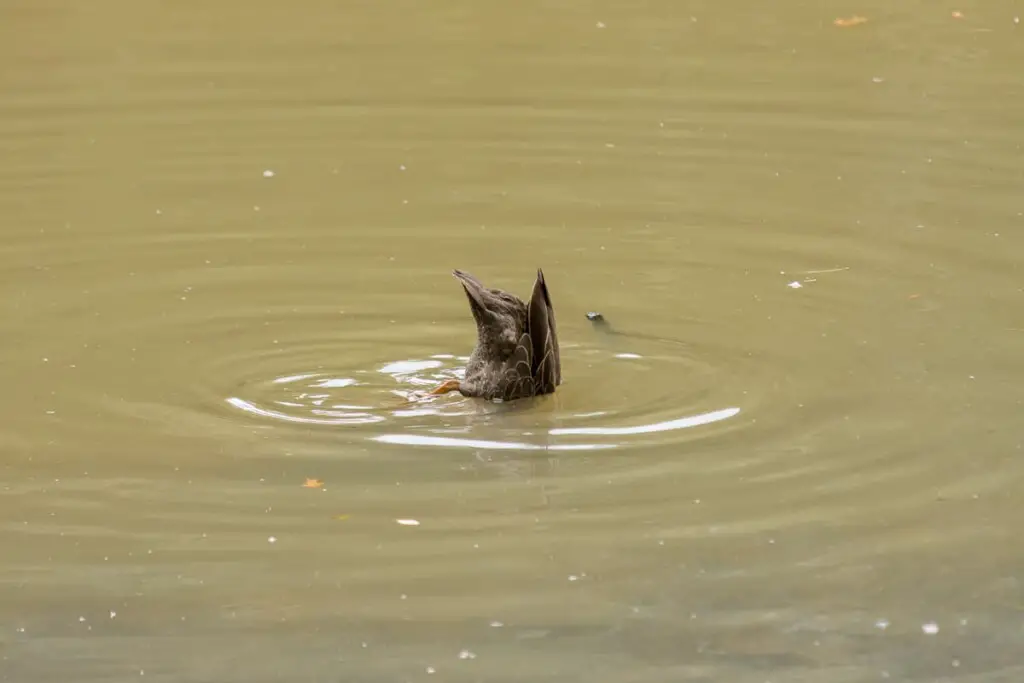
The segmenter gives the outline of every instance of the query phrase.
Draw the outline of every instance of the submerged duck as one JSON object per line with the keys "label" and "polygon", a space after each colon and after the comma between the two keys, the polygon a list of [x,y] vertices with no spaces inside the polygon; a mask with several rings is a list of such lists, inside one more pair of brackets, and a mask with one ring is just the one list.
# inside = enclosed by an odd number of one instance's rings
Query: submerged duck
{"label": "submerged duck", "polygon": [[520,398],[552,393],[561,382],[560,360],[554,313],[543,273],[539,268],[529,304],[512,294],[498,289],[488,289],[471,274],[458,270],[452,271],[465,290],[477,328],[478,341],[469,359],[463,380],[448,380],[430,393],[440,395],[457,389],[463,396],[508,401]]}

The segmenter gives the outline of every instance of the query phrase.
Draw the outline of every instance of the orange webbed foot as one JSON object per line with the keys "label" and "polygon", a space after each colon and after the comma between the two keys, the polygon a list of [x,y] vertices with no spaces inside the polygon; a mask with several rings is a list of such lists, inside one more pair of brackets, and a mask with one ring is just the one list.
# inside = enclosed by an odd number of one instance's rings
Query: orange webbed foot
{"label": "orange webbed foot", "polygon": [[428,395],[440,395],[454,391],[458,391],[460,386],[459,380],[453,379],[449,379],[428,393]]}

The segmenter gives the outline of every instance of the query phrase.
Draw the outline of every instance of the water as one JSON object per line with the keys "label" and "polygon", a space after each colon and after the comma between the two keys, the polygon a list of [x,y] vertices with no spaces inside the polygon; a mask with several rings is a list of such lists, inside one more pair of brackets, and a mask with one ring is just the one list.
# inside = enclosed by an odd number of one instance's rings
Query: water
{"label": "water", "polygon": [[[158,6],[109,0],[88,5],[15,2],[0,30],[5,106],[0,113],[0,306],[4,315],[0,506],[0,680],[418,681],[1011,681],[1022,676],[1020,548],[1022,252],[1020,26],[1008,8],[874,3],[851,7],[606,4],[592,7],[365,4]],[[565,383],[554,396],[502,405],[421,392],[459,372],[474,342],[470,315],[452,267],[526,296],[536,267],[544,267],[559,320]],[[832,20],[857,14],[869,21],[844,29]],[[586,319],[601,310],[615,335]]]}

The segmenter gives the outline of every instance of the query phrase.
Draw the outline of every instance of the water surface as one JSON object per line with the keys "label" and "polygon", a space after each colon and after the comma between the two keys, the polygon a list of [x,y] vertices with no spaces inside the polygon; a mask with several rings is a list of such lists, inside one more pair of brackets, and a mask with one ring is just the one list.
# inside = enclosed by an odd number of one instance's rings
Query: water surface
{"label": "water surface", "polygon": [[[1011,10],[978,4],[947,9],[924,2],[843,6],[605,3],[589,7],[412,3],[197,5],[15,1],[1,27],[0,305],[4,318],[0,514],[0,681],[595,681],[1012,681],[1024,676],[1020,528],[1024,217],[1019,23]],[[525,295],[542,265],[558,312],[565,382],[553,397],[501,405],[420,392],[459,373],[474,342],[471,319],[452,267]],[[606,334],[584,317],[596,308],[620,334]],[[832,20],[857,14],[869,21],[843,29]]]}

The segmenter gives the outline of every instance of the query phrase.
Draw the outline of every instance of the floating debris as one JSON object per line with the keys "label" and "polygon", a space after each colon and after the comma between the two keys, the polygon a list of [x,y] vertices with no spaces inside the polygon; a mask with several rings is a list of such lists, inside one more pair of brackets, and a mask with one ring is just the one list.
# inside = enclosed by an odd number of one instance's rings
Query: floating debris
{"label": "floating debris", "polygon": [[266,178],[271,178],[275,176],[275,172],[272,170],[268,169],[263,171],[263,177]]}
{"label": "floating debris", "polygon": [[420,526],[420,521],[413,519],[397,519],[395,520],[399,525],[408,526]]}
{"label": "floating debris", "polygon": [[306,488],[312,488],[319,489],[323,487],[324,481],[313,478],[306,478],[306,479],[302,486]]}
{"label": "floating debris", "polygon": [[933,622],[927,622],[921,626],[923,633],[930,635],[934,635],[938,633],[940,629],[937,623]]}

